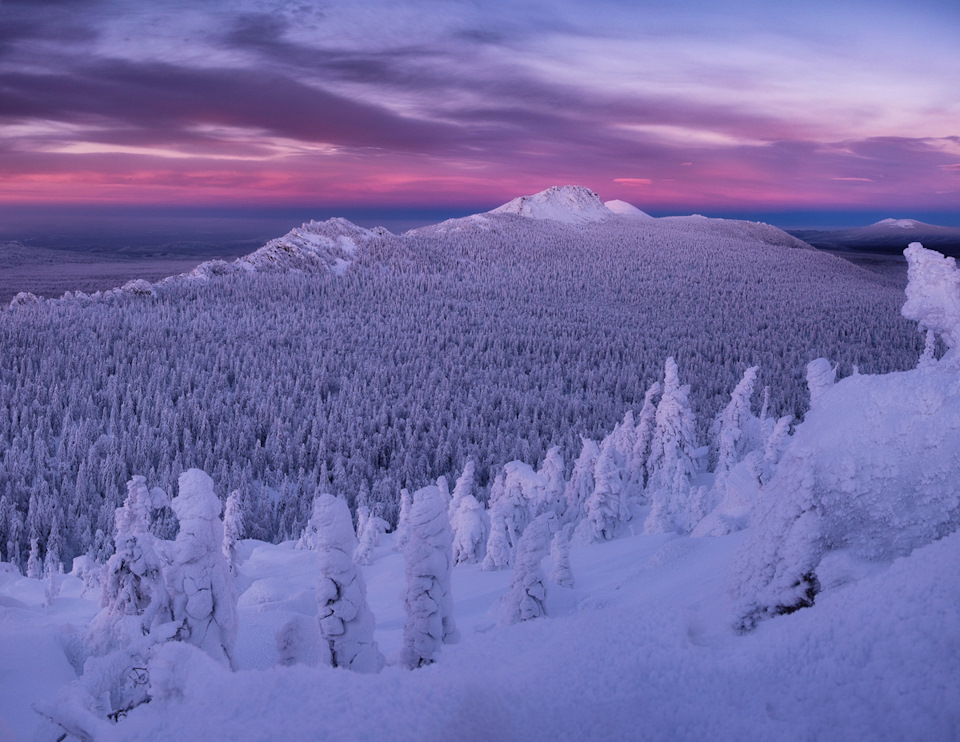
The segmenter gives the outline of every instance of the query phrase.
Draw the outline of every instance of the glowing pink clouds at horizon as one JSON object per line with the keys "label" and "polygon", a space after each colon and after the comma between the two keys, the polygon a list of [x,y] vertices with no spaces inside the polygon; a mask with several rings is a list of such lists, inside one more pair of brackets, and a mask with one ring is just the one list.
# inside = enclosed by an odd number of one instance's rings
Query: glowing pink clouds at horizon
{"label": "glowing pink clouds at horizon", "polygon": [[942,1],[845,3],[795,2],[787,10],[754,0],[675,4],[499,2],[310,3],[268,0],[194,4],[169,1],[144,9],[114,0],[41,3],[5,0],[0,5],[0,205],[48,203],[229,205],[445,205],[497,203],[556,184],[580,183],[648,209],[873,207],[957,210],[960,199],[960,54],[960,4]]}

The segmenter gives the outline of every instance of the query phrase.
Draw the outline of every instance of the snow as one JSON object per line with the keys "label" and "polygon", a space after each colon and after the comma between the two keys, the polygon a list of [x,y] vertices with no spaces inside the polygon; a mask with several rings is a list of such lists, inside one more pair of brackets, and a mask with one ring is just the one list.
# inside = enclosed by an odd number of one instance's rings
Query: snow
{"label": "snow", "polygon": [[918,222],[910,219],[906,219],[886,218],[875,223],[869,226],[882,227],[891,227],[899,229],[914,229],[918,226]]}
{"label": "snow", "polygon": [[604,221],[614,214],[599,198],[593,191],[583,186],[571,186],[552,187],[531,196],[521,196],[489,212],[492,215],[514,215],[537,220],[550,220],[573,225]]}
{"label": "snow", "polygon": [[603,202],[607,209],[620,216],[640,220],[649,220],[654,218],[630,203],[620,200],[612,200]]}

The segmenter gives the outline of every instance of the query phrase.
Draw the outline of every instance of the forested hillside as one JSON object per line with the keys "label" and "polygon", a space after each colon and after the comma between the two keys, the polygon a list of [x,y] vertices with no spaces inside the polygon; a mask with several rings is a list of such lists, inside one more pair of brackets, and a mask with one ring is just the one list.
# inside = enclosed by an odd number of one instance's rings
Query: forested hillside
{"label": "forested hillside", "polygon": [[198,466],[211,474],[221,498],[238,488],[243,494],[248,536],[270,540],[299,536],[318,488],[343,495],[351,502],[366,490],[387,520],[394,521],[401,487],[415,488],[444,474],[454,476],[473,457],[483,498],[497,469],[514,458],[537,465],[551,445],[561,446],[568,469],[581,449],[579,435],[599,437],[630,408],[638,412],[647,388],[662,376],[665,357],[674,356],[691,397],[701,439],[748,366],[760,365],[756,406],[768,384],[770,414],[803,413],[808,403],[802,374],[808,361],[823,356],[839,363],[841,371],[885,372],[913,367],[923,343],[914,326],[899,317],[902,295],[857,267],[820,253],[770,226],[693,217],[656,219],[615,216],[580,224],[494,213],[400,235],[361,229],[343,220],[308,224],[237,264],[209,264],[194,275],[92,297],[77,295],[40,303],[21,296],[0,320],[0,449],[0,557],[24,565],[34,538],[42,555],[53,533],[65,559],[89,550],[101,560],[112,553],[113,515],[135,473],[170,493],[181,471]]}

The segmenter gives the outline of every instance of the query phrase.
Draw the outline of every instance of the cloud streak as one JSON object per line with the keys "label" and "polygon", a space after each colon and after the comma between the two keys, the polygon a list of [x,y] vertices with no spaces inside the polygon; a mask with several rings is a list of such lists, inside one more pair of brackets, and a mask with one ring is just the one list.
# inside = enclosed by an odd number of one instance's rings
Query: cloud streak
{"label": "cloud streak", "polygon": [[[877,68],[876,89],[861,84],[873,52],[856,44],[894,31],[886,25],[858,32],[852,43],[824,62],[805,62],[811,48],[822,54],[846,27],[817,35],[816,23],[770,13],[766,27],[750,15],[749,36],[731,40],[717,30],[738,20],[734,5],[723,2],[686,15],[666,5],[646,17],[616,3],[601,3],[588,15],[578,3],[558,3],[549,24],[538,22],[545,8],[534,2],[478,7],[429,1],[359,8],[343,3],[215,2],[179,16],[156,8],[139,16],[110,0],[81,3],[59,26],[30,3],[3,3],[0,14],[0,200],[286,203],[490,203],[559,182],[583,182],[609,197],[644,197],[640,205],[679,209],[747,205],[956,204],[960,131],[942,129],[960,110],[943,94],[960,64],[947,61],[902,94],[924,104],[927,117],[902,112],[896,87],[910,79],[899,67]],[[953,6],[919,2],[914,33],[927,33],[931,53],[938,48],[937,28],[960,16]],[[844,70],[858,83],[854,97]]]}

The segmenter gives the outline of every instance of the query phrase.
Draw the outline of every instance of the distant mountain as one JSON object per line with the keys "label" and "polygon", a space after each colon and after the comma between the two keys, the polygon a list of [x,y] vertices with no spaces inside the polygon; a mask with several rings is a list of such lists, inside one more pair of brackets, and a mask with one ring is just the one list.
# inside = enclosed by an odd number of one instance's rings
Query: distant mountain
{"label": "distant mountain", "polygon": [[960,257],[960,228],[934,225],[911,219],[887,218],[865,227],[841,230],[787,230],[793,235],[818,248],[830,250],[844,250],[888,254],[900,254],[912,242],[920,242],[925,247],[956,257]]}
{"label": "distant mountain", "polygon": [[504,215],[511,214],[533,219],[547,219],[568,224],[580,224],[604,221],[615,214],[599,198],[595,192],[583,186],[554,186],[532,196],[520,196],[488,213],[496,215]]}

